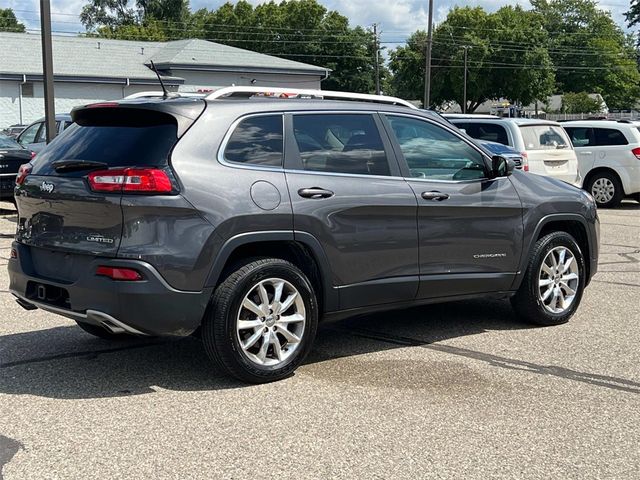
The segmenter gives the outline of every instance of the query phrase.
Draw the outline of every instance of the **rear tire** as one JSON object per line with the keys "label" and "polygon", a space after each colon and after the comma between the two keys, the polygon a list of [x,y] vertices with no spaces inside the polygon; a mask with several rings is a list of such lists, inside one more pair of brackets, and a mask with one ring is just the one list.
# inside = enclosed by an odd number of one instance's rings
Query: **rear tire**
{"label": "rear tire", "polygon": [[77,324],[82,330],[91,335],[105,340],[114,341],[118,341],[129,340],[133,337],[126,333],[113,333],[102,327],[78,321],[76,321]]}
{"label": "rear tire", "polygon": [[596,173],[589,178],[586,189],[594,198],[598,207],[603,208],[613,208],[618,206],[624,197],[624,193],[622,185],[617,175],[611,172],[604,171]]}
{"label": "rear tire", "polygon": [[318,307],[313,287],[305,275],[293,264],[282,259],[266,258],[249,261],[232,272],[215,290],[210,307],[205,315],[201,330],[203,343],[208,356],[226,373],[242,381],[250,383],[265,383],[280,380],[290,375],[303,361],[311,349],[316,334],[318,319]]}
{"label": "rear tire", "polygon": [[516,294],[512,299],[512,304],[517,313],[531,323],[548,326],[566,323],[575,312],[580,304],[585,284],[585,265],[584,258],[574,238],[566,232],[553,232],[536,241],[522,284]]}

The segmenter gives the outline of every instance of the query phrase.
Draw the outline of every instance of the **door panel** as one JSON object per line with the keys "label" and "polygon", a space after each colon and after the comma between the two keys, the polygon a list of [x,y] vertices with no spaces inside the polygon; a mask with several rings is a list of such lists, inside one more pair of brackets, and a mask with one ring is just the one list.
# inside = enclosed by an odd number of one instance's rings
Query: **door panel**
{"label": "door panel", "polygon": [[[397,166],[388,146],[388,141],[379,135],[378,121],[373,115],[325,114],[314,113],[289,116],[287,132],[295,141],[287,141],[286,176],[293,207],[295,231],[310,233],[323,245],[332,271],[332,284],[340,291],[340,309],[414,299],[418,284],[418,262],[416,216],[417,206],[413,191],[401,177],[389,175],[397,171]],[[340,173],[348,171],[371,172],[358,174]]]}
{"label": "door panel", "polygon": [[413,117],[386,115],[386,123],[404,172],[418,202],[418,221],[420,276],[418,299],[508,290],[516,273],[520,258],[522,233],[522,207],[518,196],[509,178],[487,179],[487,160],[481,152],[455,131],[426,120]]}

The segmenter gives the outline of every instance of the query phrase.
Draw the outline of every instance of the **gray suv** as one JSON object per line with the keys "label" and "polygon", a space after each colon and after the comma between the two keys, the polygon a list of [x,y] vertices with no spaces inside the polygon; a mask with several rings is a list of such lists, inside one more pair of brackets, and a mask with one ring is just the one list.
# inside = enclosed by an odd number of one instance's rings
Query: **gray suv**
{"label": "gray suv", "polygon": [[588,193],[555,179],[524,174],[502,157],[494,157],[439,116],[375,96],[359,96],[362,101],[335,101],[327,92],[284,99],[240,92],[240,98],[231,92],[216,98],[140,98],[74,109],[74,124],[20,171],[15,191],[19,212],[17,232],[9,260],[10,290],[25,309],[39,308],[74,319],[86,332],[113,341],[131,335],[200,335],[209,357],[228,373],[244,381],[258,383],[282,379],[299,366],[312,347],[318,321],[430,303],[488,296],[509,298],[523,319],[542,325],[561,325],[573,315],[598,264],[599,223],[595,203]]}

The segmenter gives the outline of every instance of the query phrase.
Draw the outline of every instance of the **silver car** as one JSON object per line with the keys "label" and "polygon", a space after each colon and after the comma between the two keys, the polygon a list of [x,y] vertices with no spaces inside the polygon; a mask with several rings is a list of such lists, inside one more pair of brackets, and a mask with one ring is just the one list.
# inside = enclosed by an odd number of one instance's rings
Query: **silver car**
{"label": "silver car", "polygon": [[[43,117],[32,123],[23,130],[17,138],[17,141],[23,146],[36,153],[39,153],[46,145],[46,133],[45,118]],[[61,133],[73,123],[70,114],[59,114],[55,116],[57,136]]]}

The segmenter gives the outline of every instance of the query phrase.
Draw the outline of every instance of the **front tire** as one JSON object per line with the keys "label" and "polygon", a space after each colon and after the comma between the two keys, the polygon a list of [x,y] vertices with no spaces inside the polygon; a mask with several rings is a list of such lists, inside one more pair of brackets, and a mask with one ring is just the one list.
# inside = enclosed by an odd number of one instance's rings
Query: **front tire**
{"label": "front tire", "polygon": [[598,207],[603,208],[613,208],[618,206],[621,202],[624,196],[622,184],[616,174],[604,171],[594,174],[589,180],[586,189],[594,198]]}
{"label": "front tire", "polygon": [[317,328],[318,316],[318,307],[313,287],[307,278],[294,264],[281,259],[267,258],[248,262],[233,272],[217,287],[202,326],[202,339],[207,354],[223,371],[242,381],[250,383],[265,383],[279,380],[288,376],[301,364],[312,347]]}
{"label": "front tire", "polygon": [[566,323],[576,311],[580,303],[585,285],[585,263],[584,258],[574,238],[566,232],[555,232],[547,235],[537,241],[535,245],[522,283],[517,293],[512,299],[512,303],[517,313],[531,323],[548,326]]}

